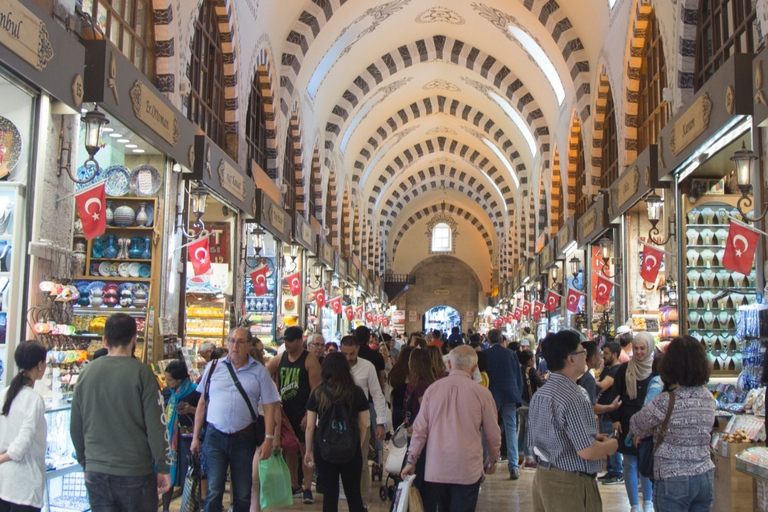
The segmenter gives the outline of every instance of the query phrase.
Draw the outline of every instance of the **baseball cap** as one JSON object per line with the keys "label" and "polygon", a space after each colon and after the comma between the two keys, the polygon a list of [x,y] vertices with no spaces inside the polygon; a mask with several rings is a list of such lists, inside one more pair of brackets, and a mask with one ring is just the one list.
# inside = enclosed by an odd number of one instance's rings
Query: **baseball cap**
{"label": "baseball cap", "polygon": [[520,343],[520,346],[530,346],[530,341],[526,339],[522,339]]}
{"label": "baseball cap", "polygon": [[629,326],[625,325],[620,325],[622,326],[617,327],[615,334],[617,336],[619,336],[626,333],[630,333],[631,332],[631,328]]}
{"label": "baseball cap", "polygon": [[301,328],[297,326],[287,327],[282,338],[283,341],[292,341],[303,338],[303,332]]}

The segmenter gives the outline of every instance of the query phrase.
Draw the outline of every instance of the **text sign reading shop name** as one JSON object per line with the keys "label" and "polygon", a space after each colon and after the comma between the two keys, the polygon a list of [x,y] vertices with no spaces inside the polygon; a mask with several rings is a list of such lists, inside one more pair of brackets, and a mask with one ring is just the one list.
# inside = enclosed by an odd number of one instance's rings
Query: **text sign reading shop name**
{"label": "text sign reading shop name", "polygon": [[140,81],[137,80],[134,84],[130,91],[131,99],[135,116],[170,144],[174,146],[180,137],[178,121],[172,109],[164,104],[162,100]]}
{"label": "text sign reading shop name", "polygon": [[241,201],[245,201],[246,190],[245,179],[234,167],[229,164],[226,160],[222,159],[220,162],[218,169],[219,180],[222,187],[229,192],[236,198]]}
{"label": "text sign reading shop name", "polygon": [[677,155],[684,149],[708,128],[713,105],[709,95],[705,93],[694,102],[688,109],[674,124],[669,145],[673,154]]}
{"label": "text sign reading shop name", "polygon": [[54,53],[48,34],[46,25],[29,10],[16,0],[0,0],[0,42],[17,55],[38,70],[44,69],[53,57]]}

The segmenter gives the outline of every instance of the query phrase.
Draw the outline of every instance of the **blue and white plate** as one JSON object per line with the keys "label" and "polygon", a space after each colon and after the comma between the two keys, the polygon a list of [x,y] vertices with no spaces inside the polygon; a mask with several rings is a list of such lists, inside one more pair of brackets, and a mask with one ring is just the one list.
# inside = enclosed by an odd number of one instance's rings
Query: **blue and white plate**
{"label": "blue and white plate", "polygon": [[101,281],[92,281],[88,288],[89,291],[93,291],[95,289],[103,289],[106,284],[105,282]]}
{"label": "blue and white plate", "polygon": [[146,164],[137,167],[132,170],[129,179],[130,186],[133,191],[135,196],[140,197],[150,197],[156,195],[162,184],[162,178],[157,169],[150,165]]}
{"label": "blue and white plate", "polygon": [[154,219],[154,210],[152,206],[150,205],[146,205],[145,208],[145,212],[147,216],[147,220],[144,224],[144,226],[148,227],[152,227]]}
{"label": "blue and white plate", "polygon": [[105,189],[106,195],[109,196],[120,197],[125,195],[130,191],[129,176],[129,171],[124,165],[113,165],[104,170]]}
{"label": "blue and white plate", "polygon": [[[75,183],[75,190],[78,191],[91,186],[99,182],[104,180],[105,174],[105,170],[103,167],[99,167],[95,177],[90,181],[86,183]],[[93,165],[86,166],[80,166],[76,172],[76,178],[81,181],[91,178],[93,175]]]}

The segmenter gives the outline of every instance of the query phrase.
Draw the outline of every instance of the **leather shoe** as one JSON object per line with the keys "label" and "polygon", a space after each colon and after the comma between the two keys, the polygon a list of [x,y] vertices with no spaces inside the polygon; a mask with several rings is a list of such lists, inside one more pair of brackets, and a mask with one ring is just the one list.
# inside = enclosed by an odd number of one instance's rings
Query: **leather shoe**
{"label": "leather shoe", "polygon": [[509,472],[510,476],[509,479],[512,480],[517,480],[519,479],[519,475],[517,470],[513,469],[510,469]]}

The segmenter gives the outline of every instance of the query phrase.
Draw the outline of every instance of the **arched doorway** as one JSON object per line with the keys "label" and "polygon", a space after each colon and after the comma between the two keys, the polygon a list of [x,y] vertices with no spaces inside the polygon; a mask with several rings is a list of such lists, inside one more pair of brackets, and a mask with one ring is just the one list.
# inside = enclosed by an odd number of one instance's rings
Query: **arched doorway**
{"label": "arched doorway", "polygon": [[461,316],[459,312],[451,306],[441,305],[432,308],[425,312],[423,316],[423,328],[424,332],[435,330],[439,330],[445,333],[449,334],[452,327],[457,327],[461,328]]}

